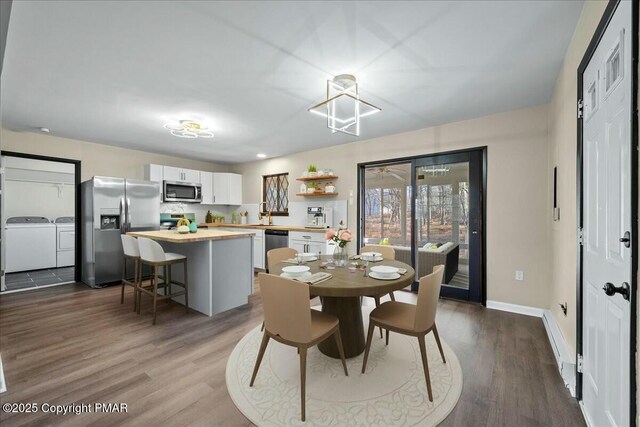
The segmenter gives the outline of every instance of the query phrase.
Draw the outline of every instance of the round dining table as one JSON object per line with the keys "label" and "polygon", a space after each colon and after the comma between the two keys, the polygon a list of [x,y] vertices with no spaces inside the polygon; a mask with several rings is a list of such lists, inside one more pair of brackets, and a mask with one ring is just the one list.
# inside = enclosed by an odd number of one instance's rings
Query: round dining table
{"label": "round dining table", "polygon": [[[381,297],[393,291],[405,288],[413,283],[415,275],[415,271],[411,266],[399,261],[385,259],[378,262],[369,262],[368,274],[372,266],[383,265],[406,269],[406,273],[393,280],[380,280],[364,275],[364,271],[359,269],[353,272],[346,267],[337,267],[333,269],[321,268],[320,260],[303,263],[310,268],[310,273],[325,272],[332,274],[332,278],[316,284],[310,285],[310,294],[321,297],[322,311],[335,316],[339,319],[340,330],[346,359],[357,356],[363,352],[365,347],[365,335],[363,323],[361,304],[363,296]],[[336,358],[340,357],[336,343],[333,339],[328,339],[318,344],[319,350],[325,355]],[[275,265],[270,273],[278,275],[282,273],[282,268],[293,264],[287,263],[280,263]]]}

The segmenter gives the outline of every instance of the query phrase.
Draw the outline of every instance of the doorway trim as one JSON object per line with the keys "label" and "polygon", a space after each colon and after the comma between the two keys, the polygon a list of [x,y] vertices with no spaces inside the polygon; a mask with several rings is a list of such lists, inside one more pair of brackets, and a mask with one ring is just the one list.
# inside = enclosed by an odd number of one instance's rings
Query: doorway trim
{"label": "doorway trim", "polygon": [[[388,165],[408,162],[427,157],[437,157],[477,151],[480,151],[482,156],[481,163],[482,168],[481,183],[482,188],[481,207],[483,220],[481,238],[481,249],[482,252],[481,267],[480,303],[486,307],[487,303],[486,278],[486,263],[487,253],[486,249],[487,245],[486,241],[487,203],[487,146],[481,146],[463,149],[441,152],[435,152],[419,155],[363,162],[357,164],[357,241],[358,247],[362,247],[363,239],[362,231],[363,221],[362,214],[364,210],[362,205],[364,202],[362,196],[364,188],[364,175],[366,167],[381,165]],[[414,233],[416,231],[412,229],[412,242],[415,238]],[[412,213],[415,207],[416,206],[412,206]]]}
{"label": "doorway trim", "polygon": [[[632,267],[631,282],[630,353],[630,419],[632,427],[637,425],[636,415],[637,411],[636,402],[636,368],[637,332],[636,328],[637,318],[638,232],[638,84],[638,2],[632,2],[631,69],[632,87],[631,154],[631,253]],[[579,369],[578,356],[583,354],[583,285],[583,247],[579,238],[583,225],[583,182],[582,178],[583,168],[583,119],[577,114],[577,169],[576,174],[577,226],[576,295],[576,397],[578,401],[582,400],[583,379]],[[580,63],[577,72],[577,94],[576,105],[580,106],[583,90],[583,74],[598,46],[621,0],[610,0]]]}
{"label": "doorway trim", "polygon": [[47,161],[72,164],[74,165],[75,183],[74,201],[75,205],[75,257],[74,278],[75,282],[80,282],[81,278],[81,252],[82,232],[80,224],[81,214],[81,205],[80,201],[81,195],[81,161],[79,160],[39,155],[33,154],[8,151],[1,151],[0,155],[13,157]]}

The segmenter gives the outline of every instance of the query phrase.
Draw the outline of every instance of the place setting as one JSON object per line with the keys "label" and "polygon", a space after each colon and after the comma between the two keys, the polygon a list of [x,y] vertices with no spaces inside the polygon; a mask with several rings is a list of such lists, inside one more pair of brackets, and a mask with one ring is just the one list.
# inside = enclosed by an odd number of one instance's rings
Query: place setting
{"label": "place setting", "polygon": [[282,261],[282,262],[290,264],[295,264],[299,265],[303,263],[311,262],[316,261],[319,259],[319,254],[307,252],[308,253],[299,253],[293,258],[287,259]]}
{"label": "place setting", "polygon": [[333,276],[329,273],[325,272],[310,273],[310,267],[301,265],[296,265],[294,266],[287,266],[282,268],[282,272],[279,276],[283,277],[309,284],[316,284],[328,280]]}

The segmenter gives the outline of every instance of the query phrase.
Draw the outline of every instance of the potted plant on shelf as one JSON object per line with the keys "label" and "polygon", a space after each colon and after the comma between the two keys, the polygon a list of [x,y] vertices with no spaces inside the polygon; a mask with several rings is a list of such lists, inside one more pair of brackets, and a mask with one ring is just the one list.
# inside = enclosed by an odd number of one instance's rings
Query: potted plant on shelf
{"label": "potted plant on shelf", "polygon": [[306,187],[307,187],[306,190],[307,194],[313,194],[315,191],[315,184],[312,183],[308,183]]}
{"label": "potted plant on shelf", "polygon": [[312,177],[317,177],[317,169],[316,165],[312,164],[311,163],[308,167],[308,176],[314,178]]}
{"label": "potted plant on shelf", "polygon": [[330,240],[336,242],[336,246],[333,254],[333,258],[334,264],[338,267],[342,267],[346,266],[347,262],[347,256],[346,245],[351,241],[352,237],[352,232],[347,228],[344,229],[340,228],[336,230],[331,229],[327,231],[325,236],[326,240]]}

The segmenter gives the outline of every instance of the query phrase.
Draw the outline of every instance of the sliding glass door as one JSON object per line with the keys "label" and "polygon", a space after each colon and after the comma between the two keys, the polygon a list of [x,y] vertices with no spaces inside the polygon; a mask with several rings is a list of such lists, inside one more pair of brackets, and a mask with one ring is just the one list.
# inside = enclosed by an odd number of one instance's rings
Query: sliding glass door
{"label": "sliding glass door", "polygon": [[427,156],[396,162],[378,163],[360,166],[360,236],[362,245],[389,245],[394,247],[397,259],[413,266],[416,271],[416,281],[412,288],[417,291],[419,278],[432,272],[434,265],[445,265],[445,272],[441,294],[442,296],[479,302],[483,300],[484,248],[483,242],[484,154],[482,149],[447,154]]}

